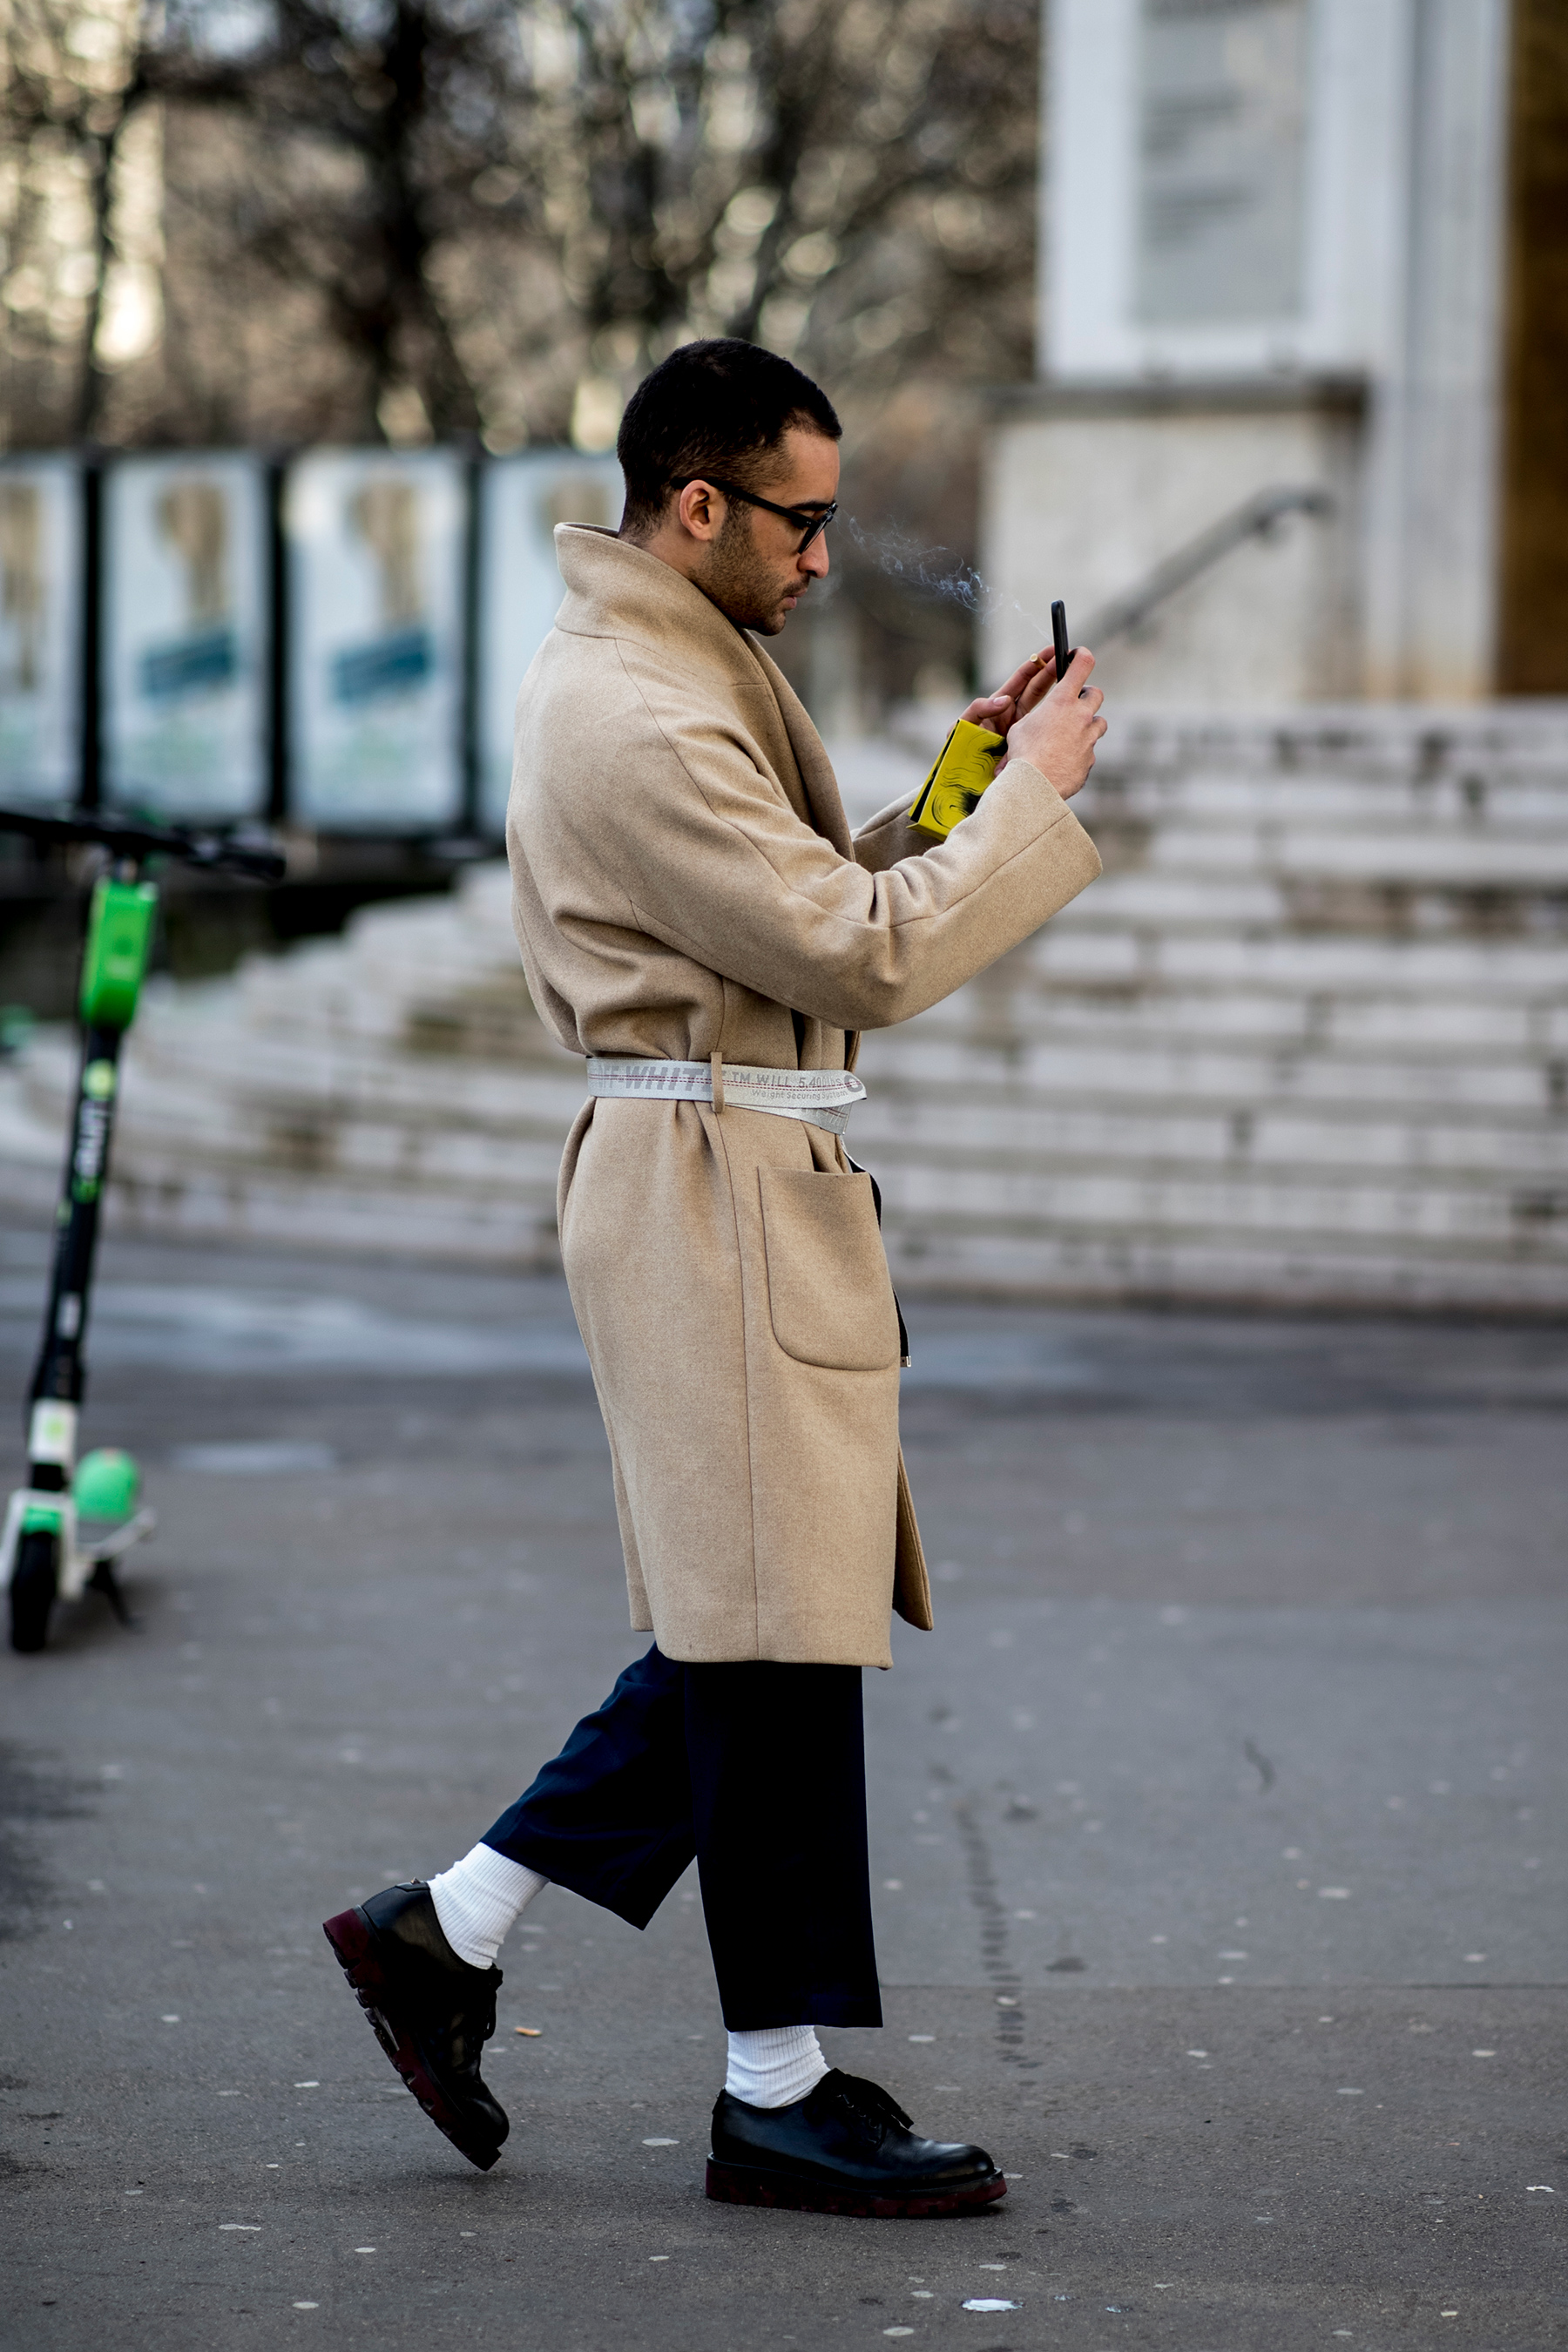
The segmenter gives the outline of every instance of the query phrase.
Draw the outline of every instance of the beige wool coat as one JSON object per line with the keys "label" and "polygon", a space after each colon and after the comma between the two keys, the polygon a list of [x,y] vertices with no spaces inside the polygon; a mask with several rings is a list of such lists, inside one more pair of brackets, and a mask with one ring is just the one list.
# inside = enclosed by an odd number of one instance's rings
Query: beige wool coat
{"label": "beige wool coat", "polygon": [[[940,845],[910,830],[900,801],[851,839],[828,759],[805,710],[770,658],[693,585],[656,557],[606,532],[564,525],[555,534],[566,599],[519,693],[508,836],[517,930],[533,1003],[564,1045],[577,1053],[843,1069],[863,1030],[898,1022],[931,1005],[1023,940],[1095,877],[1100,860],[1069,809],[1037,772],[1016,761],[996,780],[973,815]],[[563,1259],[609,1436],[633,1620],[672,1660],[889,1664],[890,1607],[929,1625],[929,1597],[898,1444],[898,1321],[868,1176],[852,1172],[837,1137],[788,1118],[691,1102],[610,1098],[587,1101],[568,1136],[558,1189]]]}

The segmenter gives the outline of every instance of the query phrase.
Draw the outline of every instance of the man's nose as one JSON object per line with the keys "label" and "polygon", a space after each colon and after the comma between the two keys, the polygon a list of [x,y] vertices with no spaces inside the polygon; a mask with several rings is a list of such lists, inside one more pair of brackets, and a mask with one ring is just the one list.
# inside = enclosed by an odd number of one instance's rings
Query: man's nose
{"label": "man's nose", "polygon": [[825,532],[817,537],[797,560],[800,570],[813,577],[826,577],[830,568],[830,558]]}

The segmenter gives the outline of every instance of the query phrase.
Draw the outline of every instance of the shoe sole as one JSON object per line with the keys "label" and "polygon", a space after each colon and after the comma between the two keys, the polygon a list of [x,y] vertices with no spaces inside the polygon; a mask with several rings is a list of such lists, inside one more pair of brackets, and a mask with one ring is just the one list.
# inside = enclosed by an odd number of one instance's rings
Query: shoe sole
{"label": "shoe sole", "polygon": [[861,2218],[938,2218],[982,2209],[1006,2195],[1006,2181],[1000,2173],[969,2189],[875,2195],[851,2189],[835,2189],[791,2175],[763,2168],[731,2165],[708,2159],[705,2193],[711,2200],[740,2204]]}
{"label": "shoe sole", "polygon": [[376,1933],[356,1907],[323,1922],[323,1932],[381,2046],[427,2117],[468,2160],[484,2171],[499,2160],[500,2142],[475,2136],[423,2063],[395,2013],[383,2004],[387,1987],[385,1975],[375,1950]]}

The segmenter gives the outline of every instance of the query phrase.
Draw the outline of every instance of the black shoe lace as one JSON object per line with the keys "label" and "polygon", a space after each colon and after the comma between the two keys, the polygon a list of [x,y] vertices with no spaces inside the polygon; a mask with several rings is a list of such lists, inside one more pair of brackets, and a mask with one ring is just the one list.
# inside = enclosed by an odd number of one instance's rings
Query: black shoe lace
{"label": "black shoe lace", "polygon": [[884,2128],[890,2122],[907,2130],[911,2128],[911,2118],[881,2086],[869,2080],[835,2070],[826,2079],[837,2097],[864,2119]]}

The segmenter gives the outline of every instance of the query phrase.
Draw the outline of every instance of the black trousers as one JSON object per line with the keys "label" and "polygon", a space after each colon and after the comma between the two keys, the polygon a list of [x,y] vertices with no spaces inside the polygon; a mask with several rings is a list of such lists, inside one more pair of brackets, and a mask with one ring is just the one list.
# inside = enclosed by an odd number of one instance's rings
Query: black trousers
{"label": "black trousers", "polygon": [[860,1669],[853,1666],[742,1663],[686,1665],[665,1659],[656,1645],[624,1672],[604,1705],[579,1723],[559,1755],[482,1838],[485,1844],[643,1928],[695,1855],[725,2025],[733,2032],[798,2023],[878,2027],[882,2021],[871,1925]]}

